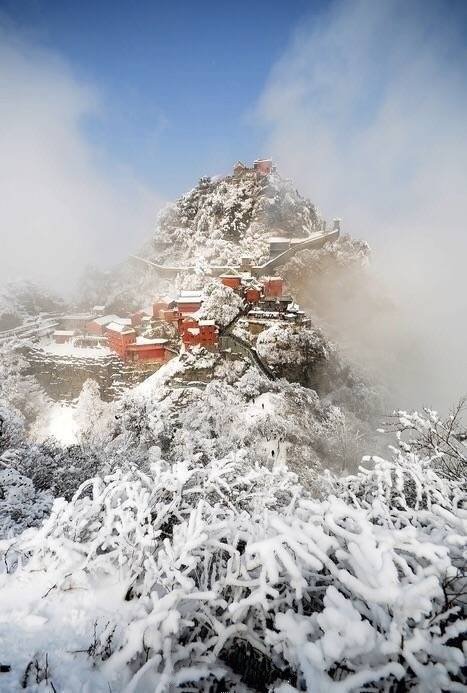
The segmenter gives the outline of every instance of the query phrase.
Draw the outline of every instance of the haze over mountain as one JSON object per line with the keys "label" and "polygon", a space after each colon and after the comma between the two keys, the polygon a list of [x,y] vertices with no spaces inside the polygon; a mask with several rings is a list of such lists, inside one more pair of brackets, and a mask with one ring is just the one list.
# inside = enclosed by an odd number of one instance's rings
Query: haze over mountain
{"label": "haze over mountain", "polygon": [[22,2],[2,0],[0,11],[0,234],[0,691],[125,693],[438,693],[467,690],[467,446],[467,390],[464,269],[467,171],[466,5],[458,0],[331,0],[237,3]]}

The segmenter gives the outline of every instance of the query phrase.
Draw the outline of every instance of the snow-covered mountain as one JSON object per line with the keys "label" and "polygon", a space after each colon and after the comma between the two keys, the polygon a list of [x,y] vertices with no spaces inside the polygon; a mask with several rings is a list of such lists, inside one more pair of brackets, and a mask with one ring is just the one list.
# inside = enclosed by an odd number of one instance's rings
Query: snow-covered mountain
{"label": "snow-covered mountain", "polygon": [[276,171],[264,176],[258,176],[254,171],[246,170],[240,174],[214,179],[202,178],[197,185],[159,215],[152,244],[148,249],[149,254],[164,264],[195,264],[204,260],[213,264],[237,264],[243,255],[251,256],[254,261],[265,260],[269,253],[268,238],[274,236],[304,237],[323,228],[325,223],[312,203],[301,196],[290,181],[282,178]]}
{"label": "snow-covered mountain", "polygon": [[[206,297],[199,314],[223,328],[228,324],[243,350],[186,349],[145,380],[108,401],[102,399],[97,382],[87,379],[74,405],[52,402],[38,383],[20,343],[3,342],[0,351],[0,690],[189,693],[257,693],[443,691],[466,689],[465,638],[466,457],[460,407],[445,421],[432,410],[394,413],[378,433],[384,401],[379,387],[350,364],[325,331],[331,307],[357,285],[368,261],[367,244],[344,237],[317,250],[302,250],[282,269],[290,289],[310,313],[295,323],[266,319],[259,333],[249,330],[241,296],[206,273],[208,264],[236,264],[245,253],[258,262],[267,257],[270,236],[302,237],[324,228],[317,210],[275,172],[261,177],[248,170],[219,180],[205,179],[159,216],[154,236],[139,256],[166,266],[186,267],[168,277],[130,262],[113,271],[90,273],[83,285],[82,306],[105,303],[108,308],[128,310],[150,305],[157,293],[202,286]],[[11,305],[28,314],[25,300],[4,303],[12,315]]]}
{"label": "snow-covered mountain", "polygon": [[[136,307],[145,301],[150,302],[155,293],[163,293],[175,287],[183,286],[198,287],[209,279],[209,265],[237,266],[245,255],[260,263],[269,257],[269,238],[276,237],[303,238],[326,228],[326,223],[313,203],[300,195],[291,181],[280,176],[276,171],[264,176],[259,176],[249,168],[240,174],[214,178],[203,177],[196,186],[160,212],[156,220],[154,232],[142,249],[134,251],[142,258],[167,266],[181,267],[179,274],[168,279],[149,266],[130,260],[110,273],[93,269],[89,270],[81,283],[81,304],[105,303],[116,310],[126,304]],[[195,270],[182,270],[189,267]]]}

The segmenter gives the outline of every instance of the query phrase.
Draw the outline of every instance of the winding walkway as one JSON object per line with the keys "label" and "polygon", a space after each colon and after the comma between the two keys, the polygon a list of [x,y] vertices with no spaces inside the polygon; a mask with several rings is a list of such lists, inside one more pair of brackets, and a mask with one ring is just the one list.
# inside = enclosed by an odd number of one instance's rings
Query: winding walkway
{"label": "winding walkway", "polygon": [[230,333],[220,335],[219,340],[220,347],[224,350],[230,349],[235,353],[239,353],[250,360],[252,364],[258,368],[268,379],[275,380],[276,376],[272,370],[268,367],[260,357],[255,349],[252,347],[245,341],[236,335]]}
{"label": "winding walkway", "polygon": [[251,305],[247,304],[245,308],[238,313],[225,327],[220,330],[219,335],[219,345],[222,350],[230,349],[233,353],[239,353],[250,360],[268,379],[275,380],[276,376],[260,357],[255,349],[247,342],[233,333],[232,329],[239,319],[247,314],[251,310]]}
{"label": "winding walkway", "polygon": [[[325,243],[335,241],[339,236],[340,230],[336,229],[329,232],[321,233],[315,233],[304,240],[299,242],[292,243],[291,246],[281,253],[260,265],[255,265],[251,267],[251,273],[255,276],[260,276],[268,273],[269,271],[281,266],[299,251],[308,248],[317,249],[322,247]],[[149,266],[163,275],[169,276],[173,276],[181,272],[194,272],[198,269],[194,266],[174,266],[162,265],[158,263],[136,255],[130,255],[131,258]],[[209,265],[210,271],[215,277],[225,272],[239,271],[240,267]]]}
{"label": "winding walkway", "polygon": [[41,336],[49,333],[59,325],[59,320],[64,317],[62,314],[57,315],[33,322],[21,325],[12,329],[0,332],[0,344],[12,338],[28,338],[36,336]]}

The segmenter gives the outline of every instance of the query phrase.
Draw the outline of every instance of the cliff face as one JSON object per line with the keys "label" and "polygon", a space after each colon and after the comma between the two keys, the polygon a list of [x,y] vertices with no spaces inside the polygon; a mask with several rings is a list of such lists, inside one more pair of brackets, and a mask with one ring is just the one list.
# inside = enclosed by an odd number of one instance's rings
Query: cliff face
{"label": "cliff face", "polygon": [[79,396],[85,382],[90,378],[98,384],[102,400],[109,401],[115,399],[127,389],[148,377],[148,373],[129,364],[124,363],[114,356],[94,359],[90,359],[52,355],[36,349],[25,348],[23,353],[29,364],[28,374],[33,375],[50,398],[55,401],[72,401]]}

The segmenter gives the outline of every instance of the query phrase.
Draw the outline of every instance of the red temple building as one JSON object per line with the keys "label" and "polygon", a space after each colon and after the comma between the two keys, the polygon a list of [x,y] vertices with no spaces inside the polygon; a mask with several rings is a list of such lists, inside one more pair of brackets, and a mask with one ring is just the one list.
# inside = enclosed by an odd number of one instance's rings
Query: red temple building
{"label": "red temple building", "polygon": [[105,315],[94,319],[86,323],[85,331],[89,334],[97,336],[104,336],[107,326],[112,323],[131,325],[131,320],[122,318],[116,315]]}
{"label": "red temple building", "polygon": [[236,290],[241,288],[242,281],[240,276],[234,275],[229,275],[225,274],[220,276],[220,281],[221,279],[222,284]]}
{"label": "red temple building", "polygon": [[160,314],[160,319],[169,322],[178,324],[182,318],[181,314],[177,308],[172,308],[174,309],[162,310]]}
{"label": "red temple building", "polygon": [[170,359],[173,354],[168,348],[168,339],[158,338],[151,339],[139,336],[136,341],[130,344],[126,348],[125,359],[131,362],[164,362]]}
{"label": "red temple building", "polygon": [[106,328],[106,335],[108,343],[110,349],[118,354],[122,360],[126,358],[127,347],[131,344],[136,341],[136,331],[130,326],[112,322]]}
{"label": "red temple building", "polygon": [[154,302],[153,307],[153,319],[163,319],[162,313],[171,309],[174,307],[174,301],[170,297],[164,296],[166,297],[159,298]]}
{"label": "red temple building", "polygon": [[237,161],[233,168],[234,175],[240,175],[245,172],[248,171],[248,167],[242,162],[241,161]]}
{"label": "red temple building", "polygon": [[198,328],[198,321],[195,317],[188,316],[180,320],[178,326],[181,337],[188,329],[193,328]]}
{"label": "red temple building", "polygon": [[264,295],[267,298],[274,297],[278,298],[282,296],[284,285],[284,280],[280,277],[266,277],[263,279]]}
{"label": "red temple building", "polygon": [[131,314],[130,318],[131,320],[131,324],[133,327],[137,327],[141,325],[143,318],[147,315],[145,311],[144,310],[140,310]]}
{"label": "red temple building", "polygon": [[195,346],[202,346],[208,349],[217,348],[219,335],[218,327],[214,320],[200,320],[198,321],[194,321],[194,326],[186,326],[181,335],[183,344],[188,348]]}
{"label": "red temple building", "polygon": [[244,293],[245,299],[247,303],[256,303],[260,301],[261,297],[261,292],[260,288],[255,287],[251,286],[252,287],[246,287]]}
{"label": "red temple building", "polygon": [[201,306],[203,299],[203,295],[201,291],[181,291],[180,294],[175,301],[178,311],[182,314],[191,314],[197,312]]}
{"label": "red temple building", "polygon": [[271,159],[260,159],[254,161],[253,166],[255,172],[261,175],[267,175],[271,173],[273,167]]}

